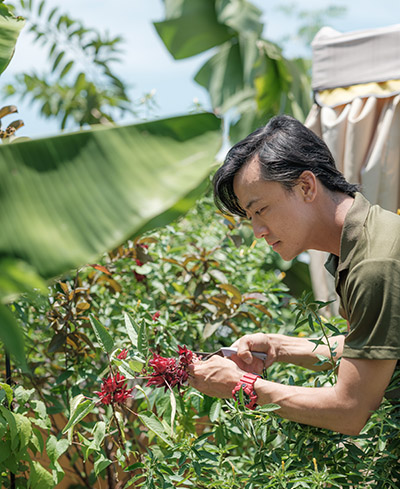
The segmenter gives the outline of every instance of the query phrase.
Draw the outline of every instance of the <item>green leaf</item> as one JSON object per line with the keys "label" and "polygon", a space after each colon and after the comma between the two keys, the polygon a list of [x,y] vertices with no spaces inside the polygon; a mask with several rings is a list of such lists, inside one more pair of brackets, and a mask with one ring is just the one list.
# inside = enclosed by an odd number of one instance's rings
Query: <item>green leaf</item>
{"label": "green leaf", "polygon": [[2,4],[0,11],[0,73],[2,73],[8,65],[14,53],[14,50],[17,39],[21,30],[25,24],[25,20],[17,18],[11,15],[6,6]]}
{"label": "green leaf", "polygon": [[113,339],[104,326],[91,314],[90,314],[89,318],[98,342],[105,353],[110,354],[114,347],[114,343]]}
{"label": "green leaf", "polygon": [[96,477],[108,466],[112,463],[109,459],[108,459],[103,455],[101,453],[95,461],[94,466],[94,472]]}
{"label": "green leaf", "polygon": [[146,324],[143,320],[140,326],[138,337],[138,351],[145,357],[147,357],[148,349],[148,342]]}
{"label": "green leaf", "polygon": [[276,404],[272,403],[268,404],[266,404],[257,408],[257,413],[267,413],[272,412],[276,410],[280,409],[280,406]]}
{"label": "green leaf", "polygon": [[145,363],[145,361],[136,357],[133,359],[128,360],[130,361],[116,359],[114,362],[125,376],[130,379],[136,379],[138,372],[141,372]]}
{"label": "green leaf", "polygon": [[64,56],[65,55],[65,51],[61,50],[63,51],[59,52],[53,64],[52,71],[54,72]]}
{"label": "green leaf", "polygon": [[125,327],[133,348],[137,348],[138,337],[139,327],[132,319],[132,321],[127,313],[124,313],[124,317]]}
{"label": "green leaf", "polygon": [[169,446],[173,446],[173,443],[169,436],[168,432],[164,426],[154,413],[148,411],[144,411],[146,412],[139,413],[138,416],[145,425],[160,438]]}
{"label": "green leaf", "polygon": [[[192,56],[198,54],[222,43],[233,37],[234,33],[229,27],[220,23],[217,19],[214,0],[181,0],[179,9],[177,9],[175,4],[172,15],[176,18],[169,18],[162,22],[153,23],[156,29],[158,34],[171,54],[176,59],[180,59]],[[171,12],[168,12],[168,4],[167,6],[167,17],[170,17]]]}
{"label": "green leaf", "polygon": [[11,403],[13,399],[13,391],[11,387],[6,383],[1,383],[0,381],[0,386],[4,395],[4,396],[7,400],[8,408],[10,408]]}
{"label": "green leaf", "polygon": [[50,278],[87,263],[94,263],[100,254],[118,246],[127,239],[157,225],[164,225],[188,210],[199,196],[199,187],[207,178],[221,142],[220,121],[212,114],[197,114],[118,128],[98,128],[78,133],[0,146],[0,250],[3,256],[19,258],[29,263],[45,278]]}
{"label": "green leaf", "polygon": [[59,7],[56,7],[52,9],[49,14],[47,20],[47,21],[49,24],[51,20],[57,11],[58,11]]}
{"label": "green leaf", "polygon": [[44,442],[43,437],[41,432],[38,428],[34,427],[32,427],[33,433],[32,432],[31,442],[37,451],[39,451],[42,455],[44,447]]}
{"label": "green leaf", "polygon": [[30,389],[26,389],[23,387],[19,385],[14,390],[14,396],[17,402],[22,405],[26,403],[30,398],[35,391],[35,388]]}
{"label": "green leaf", "polygon": [[174,431],[174,426],[176,414],[176,400],[175,395],[172,389],[170,389],[170,393],[171,413],[171,418],[170,423],[171,429],[170,436],[173,437]]}
{"label": "green leaf", "polygon": [[38,10],[38,16],[41,16],[43,9],[45,5],[45,0],[42,0],[39,5]]}
{"label": "green leaf", "polygon": [[71,428],[72,428],[82,419],[88,414],[92,411],[95,406],[95,402],[85,398],[82,394],[80,394],[71,399],[70,406],[70,416],[69,420],[67,424],[62,431],[63,434],[67,432]]}
{"label": "green leaf", "polygon": [[60,80],[61,79],[69,72],[72,67],[75,61],[71,60],[64,66],[59,76]]}
{"label": "green leaf", "polygon": [[6,305],[0,304],[0,339],[4,344],[6,349],[13,357],[15,361],[19,363],[24,370],[27,369],[25,357],[24,342],[20,328],[13,315]]}
{"label": "green leaf", "polygon": [[[242,58],[240,50],[240,46],[236,43],[227,42],[220,47],[216,54],[212,57],[203,65],[195,76],[195,81],[205,88],[209,93],[213,108],[224,111],[230,108],[237,100],[237,94],[242,92],[244,88]],[[251,94],[255,93],[252,88]]]}
{"label": "green leaf", "polygon": [[49,473],[40,463],[36,461],[32,461],[30,464],[30,472],[28,484],[29,489],[54,489],[54,484],[52,474]]}
{"label": "green leaf", "polygon": [[93,439],[89,446],[91,448],[95,450],[100,450],[100,447],[105,437],[106,433],[106,423],[102,421],[100,421],[96,423],[96,424],[93,431]]}
{"label": "green leaf", "polygon": [[307,317],[308,323],[310,328],[314,333],[315,329],[314,324],[313,317],[311,313],[309,313]]}
{"label": "green leaf", "polygon": [[219,400],[215,400],[217,401],[214,401],[210,408],[209,415],[210,421],[213,423],[215,423],[219,418],[221,410],[221,401]]}
{"label": "green leaf", "polygon": [[245,0],[216,0],[215,5],[218,21],[223,24],[227,25],[239,33],[243,34],[244,33],[252,35],[254,34],[260,37],[263,30],[263,24],[261,21],[262,11],[253,4]]}
{"label": "green leaf", "polygon": [[10,432],[11,444],[11,448],[13,451],[17,451],[21,450],[27,446],[29,442],[32,435],[32,426],[29,418],[21,414],[12,412],[0,405],[0,412],[2,416],[6,419]]}
{"label": "green leaf", "polygon": [[38,417],[32,419],[32,421],[40,427],[46,429],[51,429],[51,422],[49,416],[48,417],[46,406],[44,402],[40,400],[34,400],[30,402],[33,411],[37,416]]}
{"label": "green leaf", "polygon": [[4,462],[6,460],[10,457],[11,450],[11,444],[10,440],[6,440],[8,439],[5,440],[4,439],[0,445],[0,463]]}
{"label": "green leaf", "polygon": [[58,440],[54,435],[50,435],[46,443],[46,451],[49,458],[52,464],[55,465],[59,458],[69,447],[69,443],[67,439],[62,439]]}

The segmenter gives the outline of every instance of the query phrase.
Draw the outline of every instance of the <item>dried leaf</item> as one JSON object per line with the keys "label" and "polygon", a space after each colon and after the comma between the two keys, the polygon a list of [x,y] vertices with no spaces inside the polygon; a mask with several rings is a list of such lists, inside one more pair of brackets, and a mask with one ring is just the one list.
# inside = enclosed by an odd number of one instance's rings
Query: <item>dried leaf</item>
{"label": "dried leaf", "polygon": [[110,271],[105,267],[101,265],[95,264],[88,265],[95,269],[100,271],[108,275],[112,275]]}

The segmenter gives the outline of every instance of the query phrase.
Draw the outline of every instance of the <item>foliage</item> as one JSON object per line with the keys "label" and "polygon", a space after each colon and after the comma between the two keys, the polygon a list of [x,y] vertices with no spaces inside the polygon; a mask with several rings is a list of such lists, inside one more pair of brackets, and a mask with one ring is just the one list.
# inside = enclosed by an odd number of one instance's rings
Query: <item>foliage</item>
{"label": "foliage", "polygon": [[[317,344],[329,333],[338,334],[346,325],[339,319],[326,320],[317,313],[321,305],[305,297],[295,302],[288,294],[276,255],[250,237],[248,224],[215,213],[211,197],[205,197],[181,220],[128,242],[104,256],[102,262],[80,270],[51,286],[47,301],[40,296],[22,297],[12,305],[24,330],[32,375],[14,373],[14,385],[1,391],[5,410],[11,401],[25,421],[25,433],[5,428],[1,433],[4,443],[14,443],[6,463],[0,456],[4,484],[7,488],[5,469],[12,466],[16,471],[17,487],[24,487],[24,476],[29,472],[32,484],[40,477],[47,482],[40,487],[53,487],[70,466],[77,474],[69,481],[77,487],[115,487],[171,488],[180,487],[241,489],[296,487],[395,487],[399,480],[398,461],[399,454],[398,409],[386,402],[371,418],[360,437],[351,437],[282,420],[274,405],[249,411],[231,401],[214,400],[189,388],[181,388],[181,394],[147,386],[146,364],[155,354],[170,357],[176,356],[180,344],[192,349],[211,351],[230,344],[240,335],[256,331],[308,335],[312,326]],[[297,385],[331,385],[334,374],[309,372],[303,369],[275,364],[268,370],[268,377],[279,382]],[[123,402],[108,402],[103,393],[121,389]],[[31,462],[27,461],[22,446],[31,454]]]}
{"label": "foliage", "polygon": [[[144,487],[246,488],[273,487],[397,487],[400,476],[398,469],[399,450],[398,407],[385,402],[372,417],[361,436],[352,438],[282,420],[276,406],[264,406],[251,413],[231,401],[214,400],[191,389],[181,389],[181,395],[146,386],[151,358],[174,355],[181,344],[196,350],[213,350],[248,332],[265,331],[303,335],[322,327],[322,336],[314,339],[319,344],[329,331],[337,334],[344,326],[340,320],[326,321],[318,315],[319,305],[304,297],[294,302],[282,280],[281,261],[252,238],[249,224],[215,213],[208,195],[181,221],[170,221],[193,204],[193,191],[206,174],[210,157],[218,142],[218,121],[208,114],[195,117],[176,118],[140,126],[96,131],[2,147],[4,174],[2,180],[2,231],[1,294],[11,307],[0,306],[2,340],[13,339],[6,347],[18,354],[22,349],[20,331],[24,334],[28,366],[9,372],[6,355],[1,356],[7,374],[0,384],[0,480],[3,487],[50,489],[62,480],[66,471],[75,471],[74,487],[101,488],[105,480],[109,488]],[[220,17],[210,27],[217,37],[216,47],[233,39],[236,32],[247,32],[245,22],[257,27],[257,11],[246,3],[242,18],[232,7],[240,3],[216,2]],[[276,382],[304,385],[331,385],[335,371],[319,374],[275,364],[267,373]],[[193,13],[199,16],[198,33],[201,39],[203,15],[215,17],[214,2],[170,1],[172,21]],[[137,234],[94,263],[80,268],[47,286],[37,272],[45,276],[65,272],[65,267],[85,263],[95,253],[118,244],[133,233]],[[137,166],[135,195],[131,198],[132,182],[119,166],[129,161],[147,163]],[[162,172],[161,155],[187,165],[181,182],[170,166]],[[134,212],[122,204],[114,215],[110,203],[127,202],[135,206],[139,219],[125,228],[125,216]],[[71,232],[62,234],[64,222],[82,231],[74,244],[64,242]],[[50,236],[46,249],[37,241],[56,229],[64,240],[56,241]],[[31,216],[21,228],[18,241],[13,241],[14,231],[25,212]],[[5,330],[3,325],[15,326],[8,318],[11,309],[21,328]],[[18,208],[18,199],[24,199],[26,188],[33,199]],[[57,206],[62,198],[66,203],[60,224]],[[112,194],[99,191],[116,183],[120,184]],[[86,161],[97,163],[87,177]],[[123,143],[127,141],[136,148],[133,156]],[[83,251],[78,260],[68,254],[74,250]],[[174,200],[164,200],[164,191],[173,195]],[[34,201],[42,203],[29,214]],[[170,223],[154,232],[154,226]],[[17,199],[5,205],[10,195]]]}
{"label": "foliage", "polygon": [[[166,224],[191,207],[204,187],[203,183],[209,172],[220,142],[219,122],[212,114],[198,114],[119,128],[100,128],[85,132],[3,146],[0,150],[1,187],[8,189],[0,196],[0,223],[3,230],[0,239],[2,278],[0,285],[1,298],[5,303],[9,295],[24,291],[31,286],[46,289],[40,277],[51,278],[68,270],[96,259],[104,250],[113,248],[129,237],[151,228]],[[0,325],[0,337],[18,358],[23,360],[23,354],[16,346],[17,332],[9,316],[4,312],[1,317],[10,319]]]}
{"label": "foliage", "polygon": [[242,138],[256,128],[264,124],[267,119],[279,113],[291,114],[300,120],[304,120],[311,106],[311,89],[309,75],[310,62],[302,59],[286,59],[278,45],[266,40],[262,37],[263,27],[260,10],[247,0],[165,0],[165,20],[154,24],[160,37],[175,60],[190,57],[213,48],[211,56],[196,74],[195,80],[209,92],[212,106],[216,113],[226,116],[228,121],[233,123],[230,129],[230,135],[233,142]]}
{"label": "foliage", "polygon": [[113,66],[118,64],[123,40],[120,36],[112,36],[98,32],[96,29],[87,27],[80,21],[65,14],[57,7],[50,10],[45,1],[19,0],[15,2],[15,9],[18,14],[28,19],[28,28],[41,48],[48,50],[49,70],[43,73],[20,73],[4,90],[8,96],[18,94],[22,99],[27,98],[39,104],[41,114],[46,117],[59,119],[61,130],[66,127],[99,124],[109,124],[124,114],[134,113],[125,83],[119,78]]}

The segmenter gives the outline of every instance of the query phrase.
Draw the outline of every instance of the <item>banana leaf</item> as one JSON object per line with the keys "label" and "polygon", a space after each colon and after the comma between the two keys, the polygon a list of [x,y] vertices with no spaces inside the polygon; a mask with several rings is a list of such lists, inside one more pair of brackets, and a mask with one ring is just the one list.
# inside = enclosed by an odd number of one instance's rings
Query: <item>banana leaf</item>
{"label": "banana leaf", "polygon": [[[4,303],[15,293],[28,291],[31,286],[42,291],[45,286],[43,281],[64,273],[73,268],[95,261],[100,254],[117,246],[129,238],[155,227],[164,225],[189,210],[203,190],[221,143],[220,121],[213,115],[204,113],[173,118],[124,127],[96,128],[82,132],[0,146],[0,282],[0,297]],[[0,337],[9,352],[24,366],[22,335],[13,316],[4,305],[0,305]]]}
{"label": "banana leaf", "polygon": [[4,145],[0,149],[0,256],[21,259],[33,266],[43,278],[50,278],[93,260],[102,253],[117,246],[129,238],[148,228],[151,221],[160,227],[190,208],[196,199],[196,190],[209,174],[216,154],[221,144],[220,122],[213,114],[196,114],[123,127],[93,129],[77,133]]}

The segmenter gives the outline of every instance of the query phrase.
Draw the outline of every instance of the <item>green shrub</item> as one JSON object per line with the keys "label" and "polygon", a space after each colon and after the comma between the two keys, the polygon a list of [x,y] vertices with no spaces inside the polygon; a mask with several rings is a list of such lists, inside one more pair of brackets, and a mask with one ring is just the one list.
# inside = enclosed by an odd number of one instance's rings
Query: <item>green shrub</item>
{"label": "green shrub", "polygon": [[[212,351],[230,344],[241,335],[257,331],[309,336],[312,325],[315,337],[342,331],[345,325],[338,317],[326,322],[318,313],[319,306],[306,297],[294,301],[283,282],[282,261],[261,242],[254,242],[250,225],[216,213],[210,196],[205,196],[187,216],[174,224],[129,242],[107,254],[99,264],[88,265],[51,286],[47,298],[32,295],[21,298],[12,305],[24,330],[31,376],[14,371],[12,389],[2,381],[0,393],[4,404],[0,408],[0,470],[3,487],[9,487],[9,470],[15,474],[17,487],[44,488],[54,487],[64,476],[65,463],[60,464],[62,455],[76,473],[70,487],[151,488],[220,488],[224,489],[350,487],[394,488],[399,486],[399,409],[385,400],[359,437],[350,437],[280,419],[276,406],[266,406],[250,411],[232,402],[209,398],[188,387],[182,389],[180,394],[146,386],[146,364],[154,352],[166,357],[176,356],[179,344],[194,350]],[[269,379],[288,384],[325,385],[334,382],[334,372],[314,373],[298,367],[276,364],[267,371]],[[120,392],[133,395],[122,402],[100,403],[101,380],[118,373],[126,377]],[[117,358],[125,348],[128,357]],[[47,467],[40,454],[48,459]]]}

